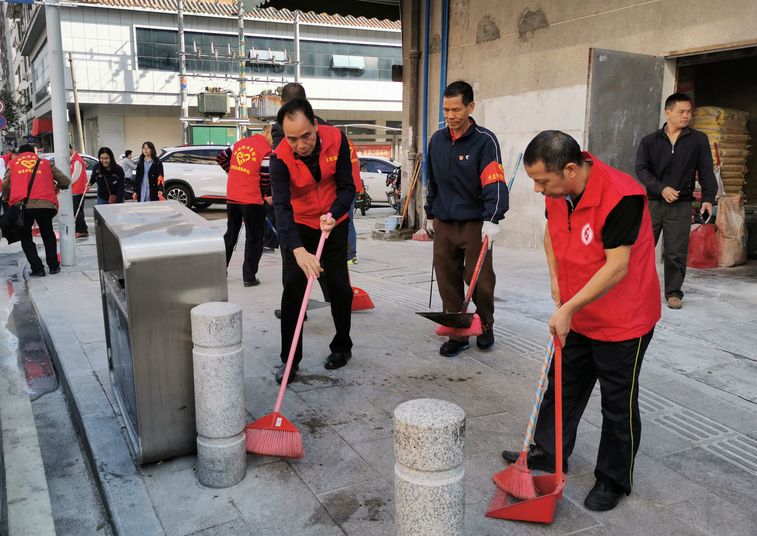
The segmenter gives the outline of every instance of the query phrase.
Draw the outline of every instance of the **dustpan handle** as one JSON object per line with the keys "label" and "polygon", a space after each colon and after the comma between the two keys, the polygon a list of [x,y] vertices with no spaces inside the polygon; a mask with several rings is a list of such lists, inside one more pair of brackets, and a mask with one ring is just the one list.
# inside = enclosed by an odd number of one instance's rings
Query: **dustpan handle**
{"label": "dustpan handle", "polygon": [[555,485],[559,486],[563,478],[563,407],[562,384],[562,346],[559,337],[555,337],[555,354],[554,358],[555,372],[555,468]]}
{"label": "dustpan handle", "polygon": [[[283,377],[274,409],[274,413],[279,413],[287,386],[293,362],[294,357],[303,325],[312,288],[315,280],[315,276],[309,276],[302,303],[295,331],[292,339]],[[325,242],[330,233],[322,230],[315,256],[316,260],[320,261]],[[327,213],[327,217],[331,218],[331,213]]]}
{"label": "dustpan handle", "polygon": [[484,261],[488,251],[488,236],[485,236],[482,243],[482,247],[469,284],[462,310],[463,313],[467,312],[467,309],[471,300]]}

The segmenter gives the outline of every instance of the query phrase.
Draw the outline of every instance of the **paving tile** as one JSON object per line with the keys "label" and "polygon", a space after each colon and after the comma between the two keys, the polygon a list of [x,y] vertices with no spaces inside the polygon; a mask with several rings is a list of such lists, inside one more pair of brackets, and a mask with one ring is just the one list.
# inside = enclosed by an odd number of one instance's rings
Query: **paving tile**
{"label": "paving tile", "polygon": [[395,488],[384,480],[374,480],[317,495],[320,501],[328,511],[333,519],[346,534],[358,536],[390,536],[395,534],[394,519],[394,505],[393,498]]}
{"label": "paving tile", "polygon": [[741,509],[729,503],[713,493],[671,505],[667,508],[675,517],[686,525],[699,530],[709,535],[725,535],[729,534],[740,535],[757,534],[757,516],[753,509],[749,510]]}
{"label": "paving tile", "polygon": [[187,536],[248,536],[251,532],[250,528],[249,528],[240,517],[227,522],[195,532]]}

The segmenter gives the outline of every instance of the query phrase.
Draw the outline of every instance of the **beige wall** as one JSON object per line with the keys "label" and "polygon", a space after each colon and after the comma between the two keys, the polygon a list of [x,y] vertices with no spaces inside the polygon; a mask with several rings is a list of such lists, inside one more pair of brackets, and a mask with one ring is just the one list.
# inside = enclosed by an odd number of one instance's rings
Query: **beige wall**
{"label": "beige wall", "polygon": [[[757,2],[750,0],[669,0],[661,1],[585,0],[542,0],[538,3],[518,0],[450,0],[449,58],[447,80],[465,79],[474,86],[477,105],[474,117],[498,136],[502,149],[505,171],[510,174],[516,157],[535,134],[544,129],[554,128],[568,131],[582,143],[585,121],[589,51],[592,47],[655,55],[665,55],[674,51],[757,39]],[[511,195],[511,208],[504,225],[505,244],[513,246],[539,247],[543,231],[543,200],[531,191],[530,181],[521,168]],[[432,53],[430,57],[429,134],[436,128],[440,53]],[[499,33],[499,38],[477,43],[478,34],[494,35],[493,26],[478,30],[485,17],[490,17]],[[433,0],[431,35],[440,33],[440,0]],[[548,25],[532,32],[522,31],[545,19]],[[528,9],[532,12],[530,22],[521,17]]]}
{"label": "beige wall", "polygon": [[159,154],[162,147],[176,146],[182,144],[182,127],[176,116],[151,116],[133,117],[127,116],[123,118],[124,132],[124,145],[119,154],[125,149],[131,149],[135,155],[140,153],[142,143],[149,140],[153,142]]}

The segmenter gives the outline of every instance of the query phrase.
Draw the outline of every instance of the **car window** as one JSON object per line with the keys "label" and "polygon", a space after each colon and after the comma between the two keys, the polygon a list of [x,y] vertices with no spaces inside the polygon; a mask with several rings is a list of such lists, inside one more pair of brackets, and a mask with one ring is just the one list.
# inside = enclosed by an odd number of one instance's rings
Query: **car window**
{"label": "car window", "polygon": [[98,162],[95,158],[87,157],[82,157],[85,163],[86,170],[90,171],[94,169]]}
{"label": "car window", "polygon": [[193,150],[188,153],[187,163],[192,164],[217,165],[216,157],[221,150],[209,149],[203,149],[201,150]]}
{"label": "car window", "polygon": [[364,167],[361,167],[361,171],[372,173],[386,173],[381,166],[382,163],[379,161],[369,160],[365,162]]}
{"label": "car window", "polygon": [[169,163],[187,163],[187,153],[179,151],[169,154],[162,162]]}
{"label": "car window", "polygon": [[384,162],[378,161],[376,163],[378,168],[381,173],[388,174],[392,172],[395,168],[396,166]]}

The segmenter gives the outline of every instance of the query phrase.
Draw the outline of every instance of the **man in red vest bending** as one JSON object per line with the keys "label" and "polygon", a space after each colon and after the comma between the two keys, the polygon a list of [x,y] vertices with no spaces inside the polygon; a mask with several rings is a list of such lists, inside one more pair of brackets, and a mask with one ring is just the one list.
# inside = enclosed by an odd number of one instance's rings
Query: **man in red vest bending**
{"label": "man in red vest bending", "polygon": [[[71,187],[73,199],[73,207],[75,211],[79,208],[82,198],[85,194],[88,186],[88,178],[86,172],[86,166],[82,157],[70,146],[70,167]],[[83,205],[76,215],[75,226],[75,238],[85,238],[89,236],[88,229],[85,219],[84,212]]]}
{"label": "man in red vest bending", "polygon": [[[580,151],[579,145],[571,136],[559,131],[545,131],[536,136],[526,148],[523,159],[526,171],[534,182],[534,191],[546,197],[547,228],[544,242],[551,280],[552,297],[557,307],[550,320],[550,331],[563,345],[564,468],[567,472],[567,460],[574,448],[578,424],[597,380],[600,384],[603,422],[595,472],[596,483],[585,499],[585,507],[597,511],[610,510],[632,490],[634,461],[640,440],[641,426],[638,403],[638,380],[643,357],[661,313],[660,287],[655,264],[654,240],[645,189],[630,176],[608,166],[589,153]],[[552,369],[528,459],[529,468],[554,472],[554,378]],[[511,463],[517,459],[518,452],[504,451],[502,456]]]}
{"label": "man in red vest bending", "polygon": [[270,127],[266,126],[262,133],[241,139],[233,147],[229,161],[227,188],[227,230],[224,236],[227,267],[237,242],[243,220],[246,232],[243,270],[243,282],[245,287],[255,286],[260,283],[256,276],[263,249],[263,242],[266,216],[262,198],[269,193],[262,190],[261,183],[261,165],[264,159],[271,151]]}
{"label": "man in red vest bending", "polygon": [[[277,114],[277,122],[283,129],[285,137],[274,152],[269,165],[278,233],[283,244],[284,280],[281,308],[281,359],[284,363],[288,356],[307,282],[309,276],[324,277],[330,296],[330,302],[336,333],[330,345],[331,352],[325,363],[327,370],[343,367],[351,357],[352,341],[350,337],[352,294],[346,262],[348,234],[347,213],[356,193],[356,187],[349,142],[343,133],[334,127],[317,124],[312,107],[307,100],[295,98],[283,105]],[[322,230],[330,232],[319,263],[314,256]],[[294,379],[302,354],[302,339],[300,334],[290,380]],[[282,380],[284,365],[278,366],[275,375],[278,384]]]}

